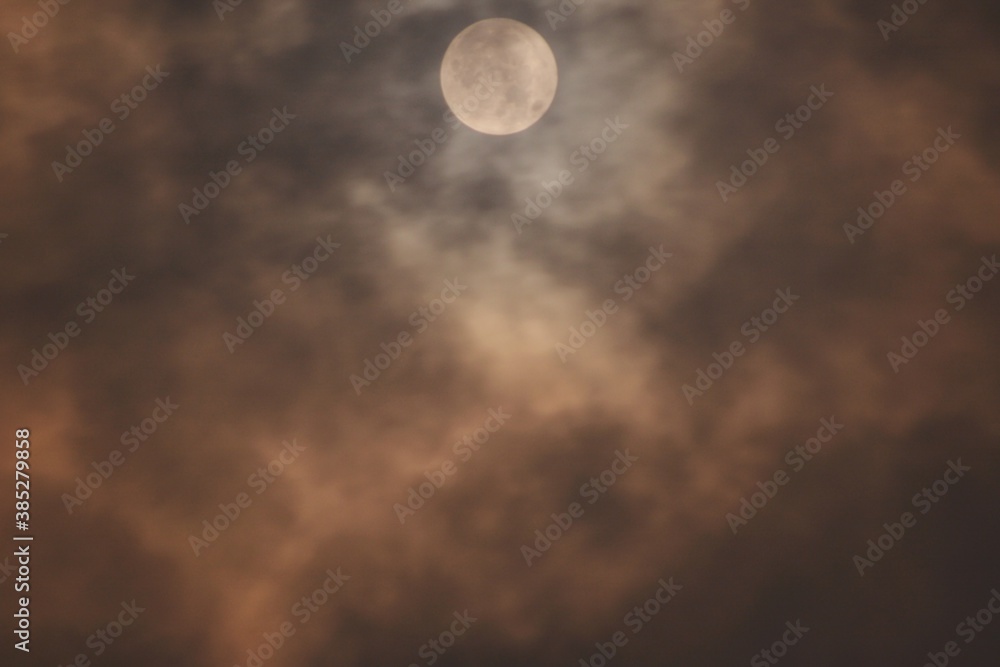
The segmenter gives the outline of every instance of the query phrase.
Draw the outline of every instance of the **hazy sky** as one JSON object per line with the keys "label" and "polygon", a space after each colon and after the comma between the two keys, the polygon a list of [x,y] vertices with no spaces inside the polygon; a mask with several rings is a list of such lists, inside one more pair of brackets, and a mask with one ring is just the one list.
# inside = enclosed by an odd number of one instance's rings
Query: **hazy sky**
{"label": "hazy sky", "polygon": [[[13,664],[70,665],[81,653],[95,665],[252,666],[266,635],[290,629],[265,666],[576,665],[620,639],[609,664],[644,666],[765,664],[774,643],[788,665],[921,665],[954,640],[957,666],[992,665],[1000,649],[1000,622],[971,633],[967,624],[998,589],[998,369],[1000,112],[1000,12],[988,2],[906,3],[892,22],[893,3],[583,0],[492,2],[421,0],[394,2],[68,2],[34,29],[39,3],[13,0],[0,9],[0,177],[4,426],[31,429],[32,651]],[[491,16],[523,20],[549,41],[561,75],[555,99],[544,119],[519,135],[477,134],[448,116],[438,81],[440,60],[451,39],[469,24]],[[410,173],[399,163],[434,136],[434,152]],[[110,643],[93,634],[121,618],[132,623]],[[13,574],[3,565],[5,617],[14,612]],[[892,547],[876,562],[868,553],[880,538]],[[15,467],[12,447],[1,466],[8,481]]]}

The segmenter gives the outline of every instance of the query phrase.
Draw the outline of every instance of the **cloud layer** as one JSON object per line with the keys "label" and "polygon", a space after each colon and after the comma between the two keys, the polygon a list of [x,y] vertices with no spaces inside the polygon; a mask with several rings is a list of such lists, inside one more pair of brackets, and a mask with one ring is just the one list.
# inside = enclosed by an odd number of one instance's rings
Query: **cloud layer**
{"label": "cloud layer", "polygon": [[[995,350],[1000,283],[989,280],[998,243],[997,13],[974,2],[922,5],[898,30],[886,32],[893,6],[817,0],[797,3],[600,1],[494,3],[409,0],[348,63],[343,46],[386,4],[246,1],[226,12],[208,1],[151,7],[122,1],[63,5],[34,36],[3,55],[0,140],[4,330],[3,424],[32,429],[34,559],[32,664],[70,664],[79,652],[104,665],[241,665],[286,621],[295,631],[264,664],[308,665],[445,664],[580,664],[621,629],[629,639],[613,660],[632,665],[711,665],[749,661],[799,619],[810,628],[787,661],[812,665],[920,663],[985,603],[997,581],[994,554],[998,375]],[[523,134],[493,138],[450,123],[437,81],[440,58],[455,33],[491,15],[523,20],[547,38],[560,65],[559,91],[546,117]],[[917,523],[861,577],[855,558],[908,510]],[[574,502],[584,513],[528,566],[522,549]],[[99,655],[89,637],[134,599],[146,611]],[[447,140],[394,190],[385,178],[439,127]],[[972,468],[923,514],[913,498],[959,460]],[[623,619],[655,594],[662,578],[683,588],[636,632]],[[780,470],[789,478],[734,536],[732,519]],[[125,461],[80,504],[66,500],[116,449]],[[966,664],[984,664],[1000,641],[990,627],[962,652]],[[477,620],[441,654],[429,645],[465,610]],[[21,1],[0,11],[0,24],[15,33],[38,6]],[[802,451],[826,418],[844,426],[807,461]],[[531,206],[562,173],[573,179],[534,216]],[[74,168],[66,150],[96,135],[102,139]],[[235,507],[241,511],[215,539],[203,525]],[[134,90],[157,65],[168,74],[139,99]],[[336,593],[317,594],[337,568],[350,577]],[[626,471],[600,476],[625,451],[638,459]],[[875,202],[885,210],[866,227],[849,228]],[[162,421],[156,400],[180,405]],[[614,142],[594,142],[608,126],[617,128]],[[136,276],[120,291],[113,270]],[[818,87],[833,94],[817,107]]]}

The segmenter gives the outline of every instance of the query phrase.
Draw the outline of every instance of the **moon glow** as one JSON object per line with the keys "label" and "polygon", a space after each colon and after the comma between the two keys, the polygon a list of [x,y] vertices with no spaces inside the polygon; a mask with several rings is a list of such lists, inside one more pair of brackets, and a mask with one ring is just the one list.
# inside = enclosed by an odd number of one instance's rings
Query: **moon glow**
{"label": "moon glow", "polygon": [[452,112],[467,126],[484,134],[505,135],[520,132],[537,122],[550,107],[557,88],[558,74],[555,58],[545,39],[536,31],[524,24],[510,19],[494,18],[474,23],[457,35],[446,50],[441,67],[441,85],[444,98]]}

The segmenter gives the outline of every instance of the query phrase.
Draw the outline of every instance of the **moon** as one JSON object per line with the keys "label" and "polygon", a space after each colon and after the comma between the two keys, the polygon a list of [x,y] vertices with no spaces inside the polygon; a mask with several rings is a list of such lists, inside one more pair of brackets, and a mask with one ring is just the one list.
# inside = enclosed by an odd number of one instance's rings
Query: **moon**
{"label": "moon", "polygon": [[458,119],[473,130],[492,135],[507,135],[523,131],[537,122],[548,110],[554,98],[558,81],[558,71],[554,55],[547,42],[537,31],[518,21],[502,18],[493,18],[473,23],[456,36],[447,49],[441,65],[441,86],[446,103]]}

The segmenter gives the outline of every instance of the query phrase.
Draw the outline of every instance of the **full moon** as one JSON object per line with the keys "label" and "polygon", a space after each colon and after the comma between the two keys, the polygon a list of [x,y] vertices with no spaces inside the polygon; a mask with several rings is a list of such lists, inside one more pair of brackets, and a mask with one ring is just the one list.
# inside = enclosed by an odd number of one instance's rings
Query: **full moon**
{"label": "full moon", "polygon": [[441,85],[445,100],[456,117],[472,129],[490,135],[507,135],[522,131],[535,123],[546,113],[555,95],[558,79],[556,61],[548,44],[538,32],[518,21],[501,18],[492,18],[472,24],[456,36],[445,53],[441,68]]}

